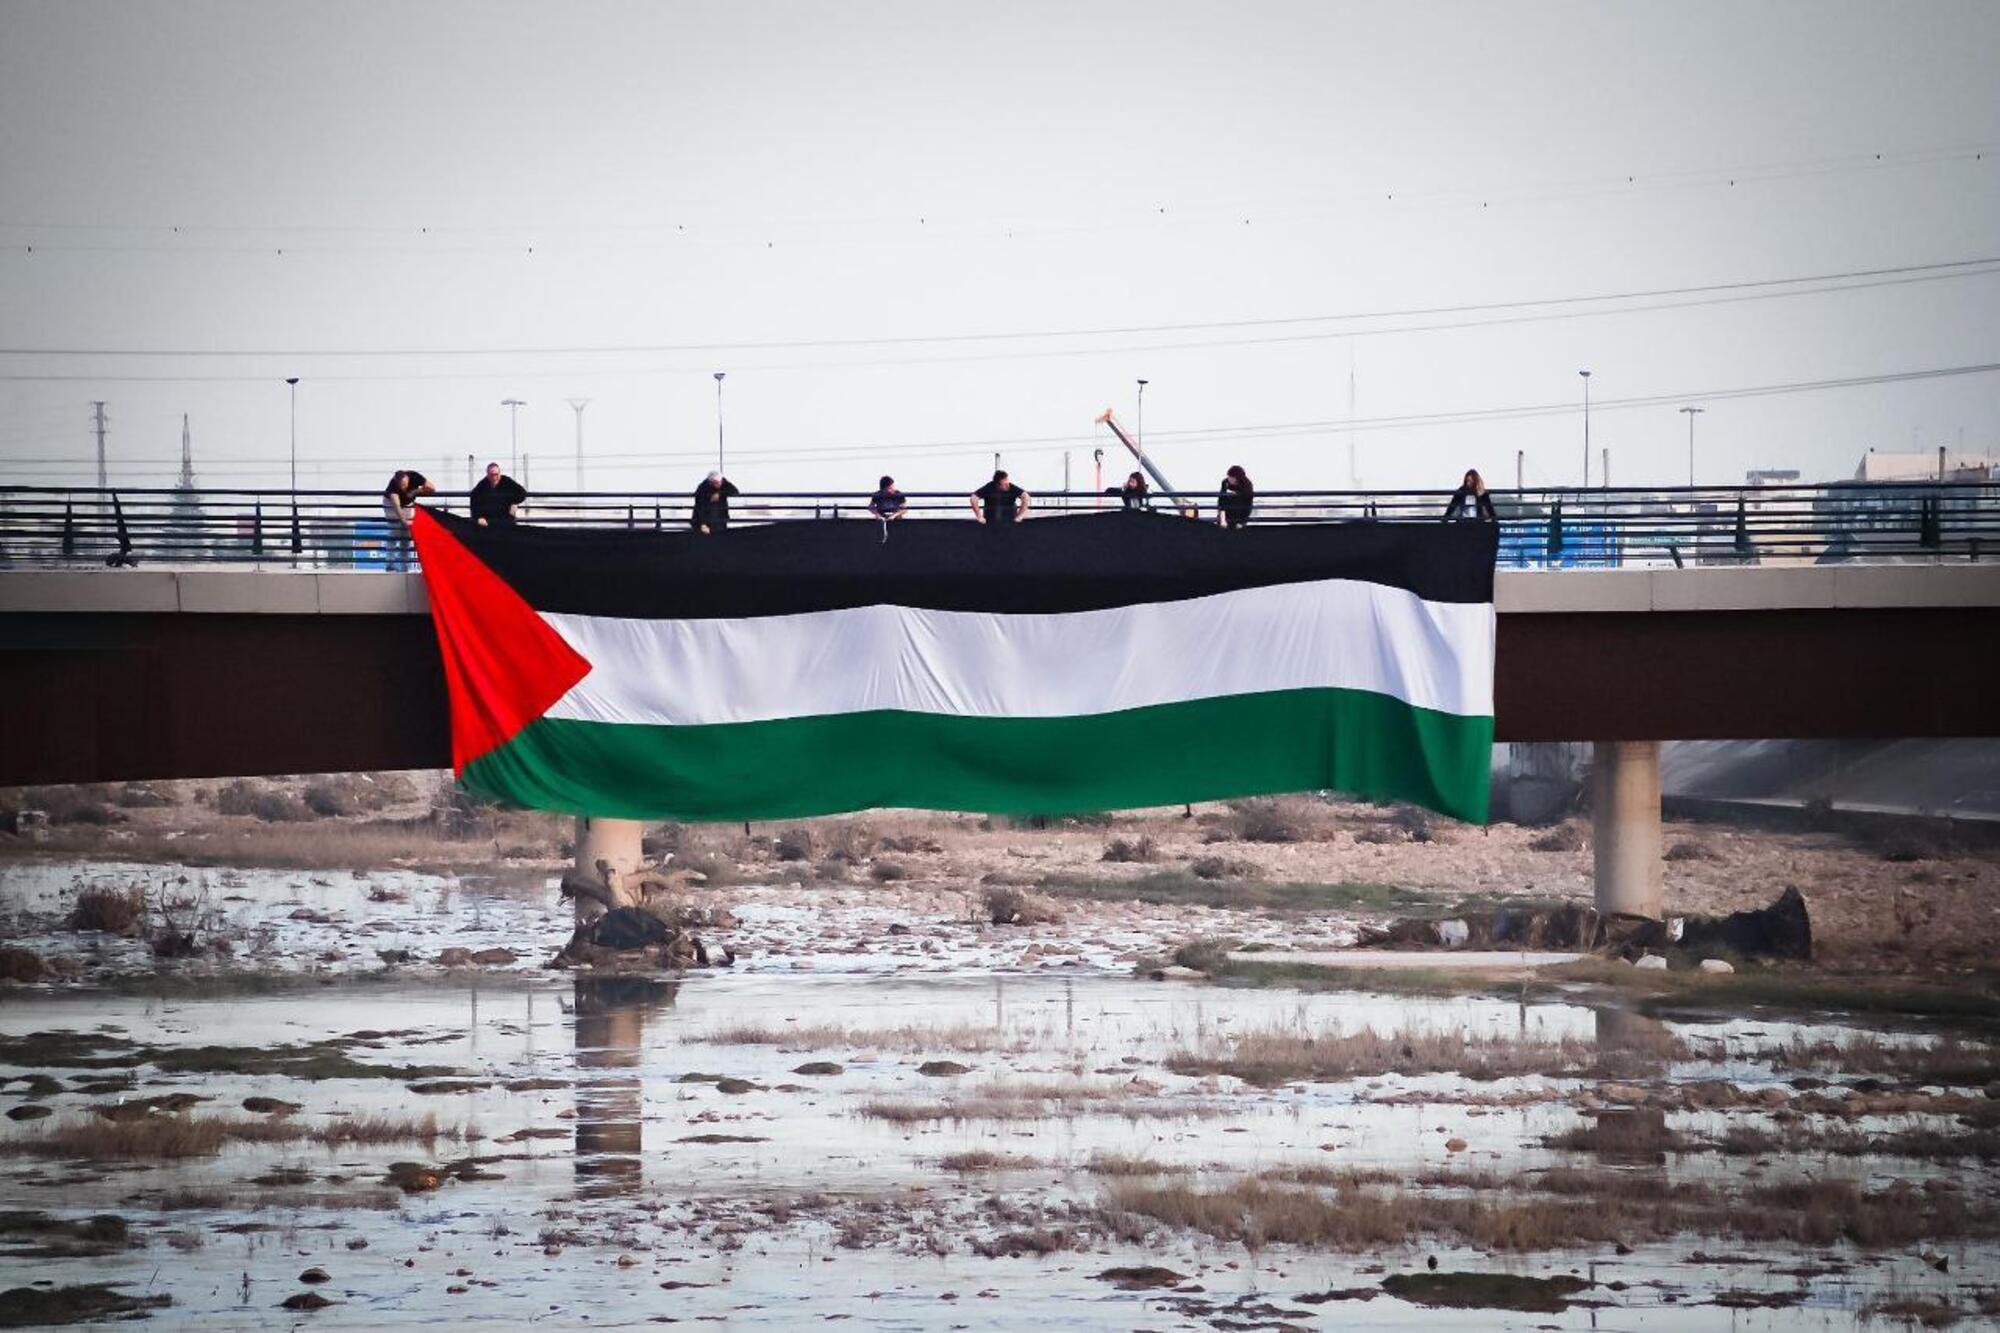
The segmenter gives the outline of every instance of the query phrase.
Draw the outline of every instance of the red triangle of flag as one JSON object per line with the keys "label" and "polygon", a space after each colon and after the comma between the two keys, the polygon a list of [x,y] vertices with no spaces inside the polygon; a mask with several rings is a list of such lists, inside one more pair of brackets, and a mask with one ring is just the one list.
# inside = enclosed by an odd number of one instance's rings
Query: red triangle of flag
{"label": "red triangle of flag", "polygon": [[509,585],[421,507],[414,516],[413,533],[426,585],[450,697],[454,770],[461,775],[470,763],[501,745],[549,709],[591,670],[591,666]]}

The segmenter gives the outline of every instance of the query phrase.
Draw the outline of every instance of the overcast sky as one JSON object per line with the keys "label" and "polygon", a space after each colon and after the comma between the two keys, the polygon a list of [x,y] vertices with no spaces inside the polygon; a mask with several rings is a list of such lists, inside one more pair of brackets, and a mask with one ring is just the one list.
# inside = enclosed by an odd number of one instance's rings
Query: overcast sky
{"label": "overcast sky", "polygon": [[[217,486],[285,482],[288,375],[297,375],[301,483],[376,487],[404,461],[460,485],[468,456],[509,458],[507,397],[517,397],[532,487],[566,490],[575,480],[573,398],[582,398],[589,485],[687,491],[714,459],[716,370],[725,370],[729,472],[746,489],[867,488],[887,469],[908,489],[969,488],[1000,454],[1030,489],[1089,484],[1099,411],[1131,419],[1140,376],[1150,448],[1177,484],[1206,490],[1235,461],[1266,487],[1448,485],[1466,465],[1511,486],[1520,449],[1531,486],[1581,479],[1580,367],[1593,369],[1593,444],[1610,447],[1616,484],[1685,482],[1687,404],[1699,404],[1700,479],[1733,482],[1754,466],[1849,476],[1863,450],[2000,446],[2000,373],[1744,397],[1724,392],[2000,363],[2000,266],[1879,273],[2000,257],[2000,4],[1968,3],[1064,3],[153,3],[0,0],[0,477],[85,482],[94,474],[89,401],[107,400],[113,481],[165,485],[178,467],[181,413],[191,414],[199,478]],[[1554,305],[1518,304],[1863,272],[1871,278]],[[1404,418],[1536,407],[1543,414],[1410,423]]]}

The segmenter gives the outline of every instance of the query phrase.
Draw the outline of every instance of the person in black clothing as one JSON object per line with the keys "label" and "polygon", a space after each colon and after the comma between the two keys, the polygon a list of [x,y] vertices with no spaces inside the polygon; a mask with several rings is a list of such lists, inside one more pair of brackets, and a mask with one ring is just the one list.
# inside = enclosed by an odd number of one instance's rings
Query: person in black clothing
{"label": "person in black clothing", "polygon": [[1469,469],[1465,474],[1461,485],[1452,495],[1443,516],[1445,522],[1465,517],[1480,521],[1497,522],[1497,516],[1484,482],[1478,471]]}
{"label": "person in black clothing", "polygon": [[435,488],[422,473],[414,470],[397,470],[383,492],[383,507],[389,523],[386,545],[387,568],[392,572],[407,570],[410,563],[410,546],[409,526],[413,521],[417,496],[434,494]]}
{"label": "person in black clothing", "polygon": [[526,489],[513,479],[504,475],[497,462],[490,462],[483,478],[469,494],[469,509],[479,526],[510,527],[514,522],[514,508],[527,499]]}
{"label": "person in black clothing", "polygon": [[1149,508],[1149,492],[1146,480],[1141,472],[1134,471],[1127,478],[1123,484],[1115,493],[1120,497],[1123,508],[1129,510]]}
{"label": "person in black clothing", "polygon": [[971,494],[970,503],[976,518],[981,524],[1012,524],[1026,517],[1030,500],[1029,493],[1012,483],[1006,470],[995,471],[991,481]]}
{"label": "person in black clothing", "polygon": [[901,519],[906,511],[906,497],[896,488],[893,478],[885,475],[880,478],[878,489],[869,499],[867,508],[870,513],[879,519],[886,521]]}
{"label": "person in black clothing", "polygon": [[1249,522],[1254,502],[1254,486],[1241,465],[1233,465],[1227,471],[1218,495],[1218,523],[1229,529],[1241,528]]}
{"label": "person in black clothing", "polygon": [[727,528],[729,520],[729,498],[739,494],[739,489],[719,472],[711,472],[695,490],[690,521],[693,528],[702,535],[711,535]]}
{"label": "person in black clothing", "polygon": [[881,542],[887,543],[890,523],[905,516],[907,499],[896,487],[892,477],[885,475],[880,478],[877,491],[872,494],[867,505],[868,512],[879,520],[881,525]]}

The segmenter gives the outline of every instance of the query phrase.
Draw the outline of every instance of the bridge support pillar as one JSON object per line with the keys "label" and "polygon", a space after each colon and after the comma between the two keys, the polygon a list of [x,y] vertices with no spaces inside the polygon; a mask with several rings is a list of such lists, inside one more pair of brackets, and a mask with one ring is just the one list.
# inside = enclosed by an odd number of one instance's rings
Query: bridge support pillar
{"label": "bridge support pillar", "polygon": [[[613,870],[625,875],[638,870],[643,862],[642,837],[644,825],[641,821],[600,817],[578,816],[576,822],[575,863],[579,871],[594,872],[599,859],[608,862]],[[580,897],[575,900],[578,923],[597,917],[603,909],[598,905]],[[619,896],[614,884],[613,896]],[[628,905],[622,899],[618,905]]]}
{"label": "bridge support pillar", "polygon": [[1658,920],[1662,917],[1662,850],[1660,744],[1656,741],[1615,741],[1594,743],[1592,782],[1595,905],[1600,913],[1638,915]]}

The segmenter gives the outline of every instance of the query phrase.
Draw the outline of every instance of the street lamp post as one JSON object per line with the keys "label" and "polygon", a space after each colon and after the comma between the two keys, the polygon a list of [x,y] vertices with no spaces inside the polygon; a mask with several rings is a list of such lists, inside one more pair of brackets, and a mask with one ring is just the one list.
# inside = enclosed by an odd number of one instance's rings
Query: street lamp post
{"label": "street lamp post", "polygon": [[298,510],[297,460],[296,439],[296,388],[300,377],[287,377],[290,412],[290,502],[292,514],[292,550],[295,567],[301,550],[301,537]]}
{"label": "street lamp post", "polygon": [[510,473],[519,470],[518,438],[518,409],[525,404],[524,400],[510,398],[502,401],[501,405],[510,411]]}
{"label": "street lamp post", "polygon": [[718,459],[717,470],[719,474],[725,472],[724,422],[723,407],[723,384],[726,372],[718,371],[713,373],[717,389],[717,439]]}
{"label": "street lamp post", "polygon": [[290,405],[290,486],[295,498],[297,491],[296,417],[296,387],[299,382],[299,377],[287,377],[286,382],[289,387]]}
{"label": "street lamp post", "polygon": [[1688,422],[1688,485],[1692,488],[1695,484],[1695,417],[1705,412],[1704,407],[1684,406],[1678,410],[1687,416]]}
{"label": "street lamp post", "polygon": [[1590,442],[1590,380],[1592,373],[1588,368],[1578,371],[1583,383],[1583,488],[1588,489]]}
{"label": "street lamp post", "polygon": [[1143,453],[1145,437],[1143,427],[1143,403],[1144,391],[1149,381],[1143,378],[1136,380],[1137,386],[1137,408],[1135,420],[1135,436]]}
{"label": "street lamp post", "polygon": [[583,439],[583,409],[592,401],[588,398],[572,398],[567,401],[574,411],[576,420],[576,443],[575,488],[580,494],[584,488]]}

